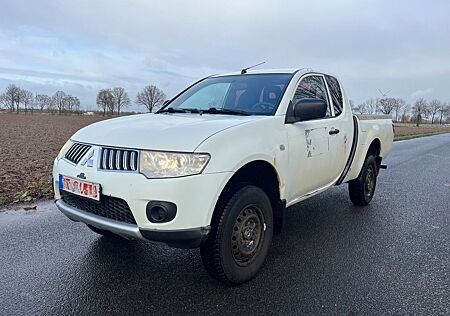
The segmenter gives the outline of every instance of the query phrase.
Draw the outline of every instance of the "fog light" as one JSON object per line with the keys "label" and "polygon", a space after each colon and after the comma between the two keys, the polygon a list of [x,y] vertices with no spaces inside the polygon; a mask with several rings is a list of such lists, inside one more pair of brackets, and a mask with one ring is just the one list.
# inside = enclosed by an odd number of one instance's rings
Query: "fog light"
{"label": "fog light", "polygon": [[168,222],[174,219],[176,215],[177,208],[175,204],[170,202],[160,201],[150,201],[147,205],[146,210],[146,214],[149,221],[153,223],[163,223]]}

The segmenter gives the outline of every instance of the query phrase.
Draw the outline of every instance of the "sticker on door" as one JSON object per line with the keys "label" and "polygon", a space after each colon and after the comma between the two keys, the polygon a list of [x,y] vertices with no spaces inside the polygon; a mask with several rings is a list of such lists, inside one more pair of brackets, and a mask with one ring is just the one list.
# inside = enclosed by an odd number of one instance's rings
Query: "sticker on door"
{"label": "sticker on door", "polygon": [[306,152],[308,158],[317,156],[325,153],[329,151],[328,135],[326,126],[322,128],[317,128],[305,130],[306,144]]}

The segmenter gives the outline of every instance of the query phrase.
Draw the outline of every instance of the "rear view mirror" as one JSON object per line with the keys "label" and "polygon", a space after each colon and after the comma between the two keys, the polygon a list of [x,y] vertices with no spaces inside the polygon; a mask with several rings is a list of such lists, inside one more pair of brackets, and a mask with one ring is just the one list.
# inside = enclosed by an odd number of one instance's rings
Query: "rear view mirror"
{"label": "rear view mirror", "polygon": [[296,119],[300,121],[304,121],[323,118],[326,116],[327,109],[327,105],[325,101],[321,99],[311,98],[304,98],[299,100],[294,104],[293,109],[293,113]]}

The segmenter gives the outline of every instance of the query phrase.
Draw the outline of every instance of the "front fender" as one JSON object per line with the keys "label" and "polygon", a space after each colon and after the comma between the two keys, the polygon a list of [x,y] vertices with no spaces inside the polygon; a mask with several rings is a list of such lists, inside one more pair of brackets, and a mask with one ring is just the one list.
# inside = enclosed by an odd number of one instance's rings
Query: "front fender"
{"label": "front fender", "polygon": [[286,132],[284,128],[284,117],[263,117],[256,121],[231,128],[218,133],[207,139],[198,146],[195,152],[206,152],[211,155],[211,159],[203,172],[205,173],[232,172],[234,173],[247,164],[253,161],[264,161],[272,165],[277,174],[280,185],[280,197],[285,199],[285,177],[288,165],[288,161]]}

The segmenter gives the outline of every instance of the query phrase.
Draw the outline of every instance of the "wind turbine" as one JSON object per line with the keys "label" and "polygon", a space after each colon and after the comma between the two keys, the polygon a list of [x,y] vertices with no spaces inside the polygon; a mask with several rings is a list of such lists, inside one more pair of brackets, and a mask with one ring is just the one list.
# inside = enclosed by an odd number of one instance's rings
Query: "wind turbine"
{"label": "wind turbine", "polygon": [[392,91],[392,89],[391,89],[384,93],[378,88],[376,89],[379,91],[383,98],[386,98],[388,93]]}

